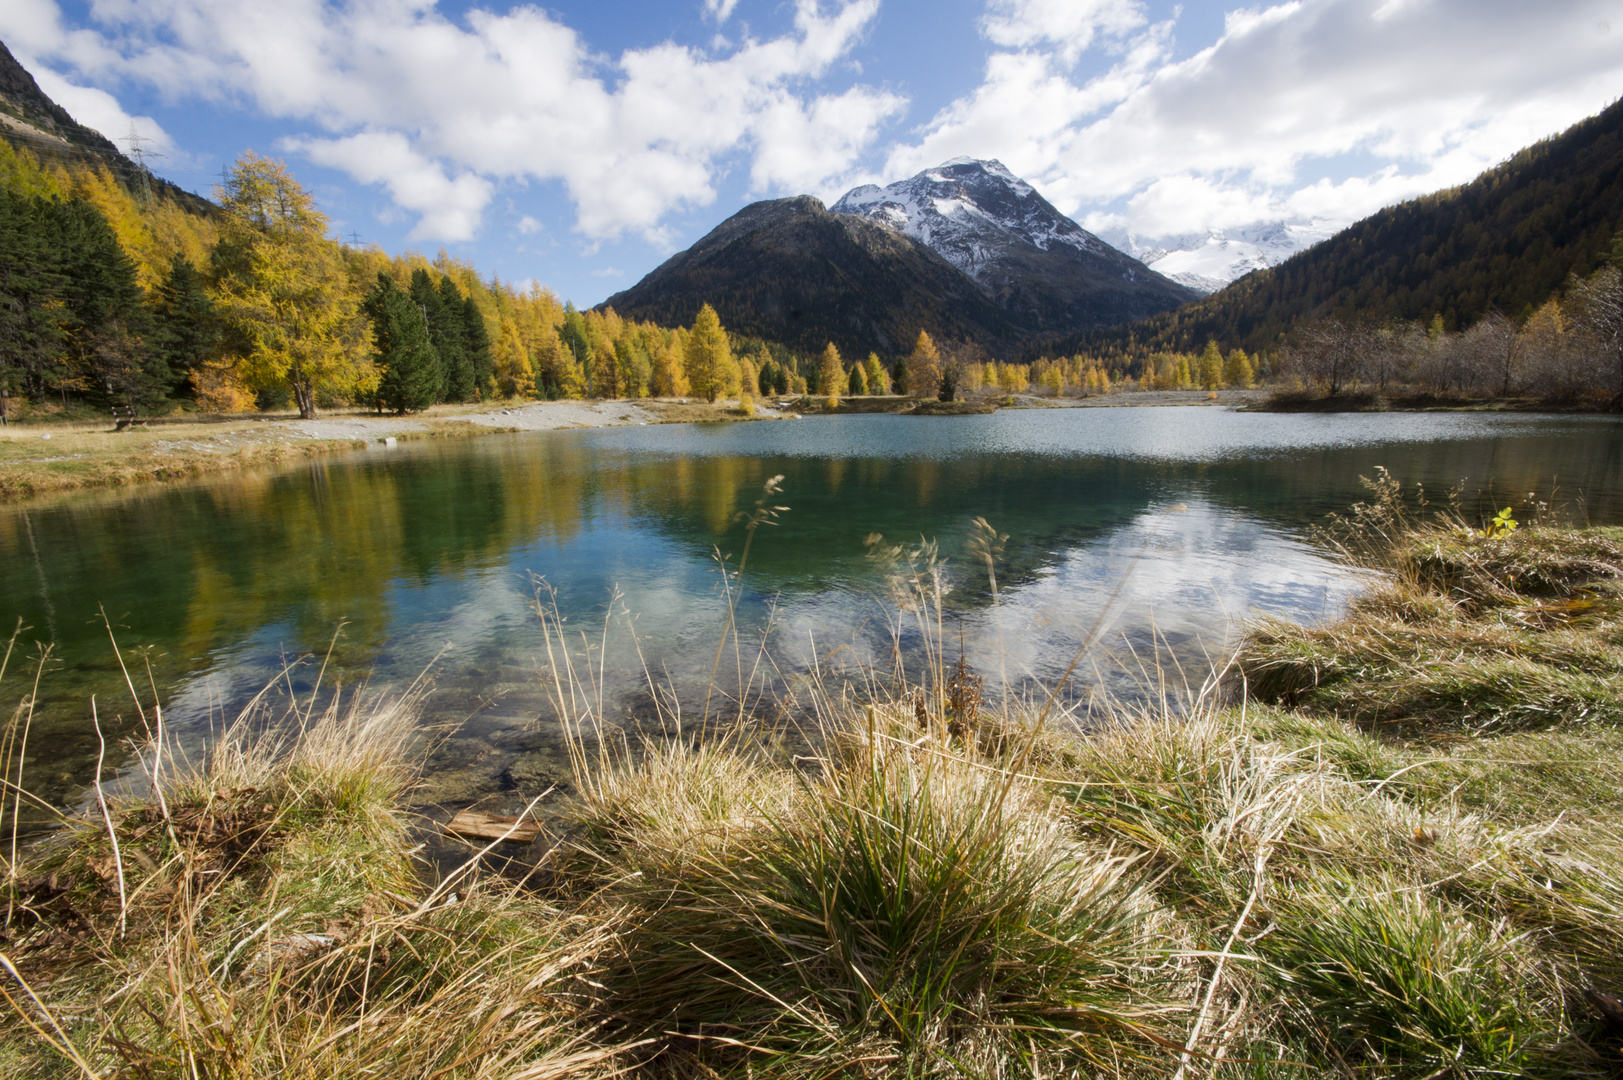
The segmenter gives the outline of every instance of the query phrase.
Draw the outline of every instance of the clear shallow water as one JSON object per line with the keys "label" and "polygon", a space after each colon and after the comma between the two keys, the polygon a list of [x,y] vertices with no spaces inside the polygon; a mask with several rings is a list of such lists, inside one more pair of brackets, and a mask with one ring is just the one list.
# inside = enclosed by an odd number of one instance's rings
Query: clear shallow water
{"label": "clear shallow water", "polygon": [[[703,690],[725,614],[712,552],[740,553],[739,511],[751,508],[768,476],[784,474],[781,524],[761,531],[750,556],[741,615],[746,642],[771,620],[773,651],[783,669],[875,659],[887,651],[882,577],[865,555],[864,537],[937,540],[956,580],[949,633],[991,680],[1054,679],[1096,621],[1106,630],[1083,675],[1122,693],[1141,685],[1132,650],[1149,661],[1158,647],[1198,680],[1244,618],[1265,611],[1308,620],[1333,614],[1357,582],[1303,542],[1306,527],[1363,496],[1357,478],[1381,466],[1437,495],[1463,481],[1467,504],[1525,505],[1527,491],[1569,502],[1582,521],[1623,523],[1623,425],[1613,418],[1438,414],[1300,416],[1233,413],[1205,407],[1006,411],[979,417],[850,416],[755,424],[644,427],[500,436],[453,444],[417,443],[308,465],[0,511],[0,626],[24,619],[27,640],[52,644],[58,663],[42,682],[28,783],[56,801],[73,800],[95,759],[87,703],[95,693],[102,714],[132,711],[97,611],[104,604],[124,648],[147,648],[171,724],[196,733],[266,684],[285,658],[324,652],[342,622],[332,670],[347,683],[404,684],[439,654],[429,720],[467,723],[435,756],[436,798],[513,797],[557,765],[538,674],[545,649],[532,607],[535,574],[553,586],[571,627],[598,633],[613,589],[651,667],[690,701]],[[1009,535],[996,611],[962,553],[977,515]],[[602,662],[621,711],[635,708],[645,687],[629,636],[620,631]],[[16,658],[0,693],[6,713],[27,688]]]}

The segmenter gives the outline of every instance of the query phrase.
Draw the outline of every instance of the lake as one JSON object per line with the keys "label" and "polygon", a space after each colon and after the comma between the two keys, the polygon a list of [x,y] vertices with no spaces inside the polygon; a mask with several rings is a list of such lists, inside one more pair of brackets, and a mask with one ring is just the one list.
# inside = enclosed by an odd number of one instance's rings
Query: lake
{"label": "lake", "polygon": [[[1305,621],[1333,617],[1359,580],[1308,543],[1309,527],[1364,496],[1358,478],[1382,467],[1439,501],[1458,485],[1468,511],[1548,499],[1581,523],[1623,524],[1623,423],[1614,417],[1471,414],[1280,415],[1199,408],[1014,409],[970,417],[839,416],[775,422],[631,427],[412,443],[283,468],[0,509],[0,626],[27,625],[0,692],[7,715],[31,685],[26,653],[49,644],[53,660],[41,680],[26,778],[29,788],[63,805],[80,797],[95,760],[90,697],[110,732],[130,734],[134,712],[99,612],[103,609],[145,690],[149,668],[171,724],[191,745],[270,681],[306,694],[330,647],[326,680],[400,687],[432,665],[426,721],[454,730],[434,753],[424,801],[511,800],[557,773],[557,732],[540,682],[546,654],[535,597],[552,595],[578,648],[590,648],[611,716],[646,714],[651,682],[693,717],[701,709],[727,612],[716,555],[741,556],[748,512],[771,476],[783,475],[778,521],[757,531],[739,587],[740,651],[728,647],[721,686],[732,688],[765,639],[769,685],[778,693],[814,666],[828,678],[890,661],[896,613],[866,541],[937,544],[951,586],[943,625],[950,649],[997,686],[1025,694],[1058,678],[1094,632],[1071,695],[1159,693],[1157,669],[1196,687],[1248,619],[1265,612]],[[998,601],[964,549],[979,516],[1007,537],[998,566]],[[904,654],[917,638],[901,621]]]}

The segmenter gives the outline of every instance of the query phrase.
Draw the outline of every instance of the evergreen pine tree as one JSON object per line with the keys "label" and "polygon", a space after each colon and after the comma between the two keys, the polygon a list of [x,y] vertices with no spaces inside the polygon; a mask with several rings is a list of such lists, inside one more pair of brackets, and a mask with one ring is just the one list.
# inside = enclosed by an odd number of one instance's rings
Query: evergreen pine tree
{"label": "evergreen pine tree", "polygon": [[175,254],[169,273],[158,289],[154,304],[154,329],[149,341],[152,350],[160,356],[173,376],[172,391],[188,384],[187,377],[219,357],[221,349],[221,330],[212,302],[204,288],[204,277],[183,255]]}
{"label": "evergreen pine tree", "polygon": [[[435,380],[434,401],[446,400],[449,378],[448,363],[440,347],[446,336],[447,314],[444,310],[439,291],[428,271],[421,266],[412,271],[408,290],[411,301],[417,305],[425,324],[434,356]],[[460,324],[460,310],[455,314]]]}
{"label": "evergreen pine tree", "polygon": [[870,392],[867,383],[865,364],[859,361],[852,366],[847,380],[850,396],[867,396]]}
{"label": "evergreen pine tree", "polygon": [[468,346],[468,337],[463,296],[450,275],[440,278],[438,290],[441,317],[438,327],[430,326],[431,337],[444,365],[446,382],[444,400],[458,402],[473,401],[477,396],[477,381]]}
{"label": "evergreen pine tree", "polygon": [[58,299],[66,283],[57,246],[52,242],[46,222],[46,200],[0,189],[0,418],[9,423],[8,398],[17,393],[42,396],[66,373],[63,367],[64,346]]}
{"label": "evergreen pine tree", "polygon": [[398,414],[425,409],[432,405],[439,382],[439,365],[429,340],[428,327],[420,306],[383,271],[379,271],[376,285],[366,298],[364,309],[372,321],[374,361],[381,374],[375,394],[379,408],[390,408]]}
{"label": "evergreen pine tree", "polygon": [[175,380],[162,356],[147,348],[144,339],[150,328],[150,314],[137,281],[135,263],[123,249],[104,215],[86,200],[77,197],[67,202],[49,204],[62,257],[65,338],[69,363],[80,384],[105,402],[144,406],[160,400]]}
{"label": "evergreen pine tree", "polygon": [[484,317],[473,298],[470,294],[463,301],[463,323],[468,361],[477,394],[482,400],[495,393],[494,363],[489,336]]}
{"label": "evergreen pine tree", "polygon": [[768,396],[773,393],[775,382],[773,371],[776,365],[769,350],[764,346],[760,346],[753,357],[753,363],[756,373],[756,381],[754,386],[749,387],[753,395],[757,393],[763,396]]}

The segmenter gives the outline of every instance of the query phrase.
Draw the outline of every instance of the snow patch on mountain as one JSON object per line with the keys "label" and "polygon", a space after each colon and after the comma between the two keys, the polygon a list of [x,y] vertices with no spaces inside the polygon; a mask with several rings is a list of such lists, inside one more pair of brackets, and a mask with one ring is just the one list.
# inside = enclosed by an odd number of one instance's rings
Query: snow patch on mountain
{"label": "snow patch on mountain", "polygon": [[[1120,260],[1120,253],[1055,209],[1036,190],[997,161],[961,157],[887,186],[865,185],[850,190],[830,208],[834,212],[865,216],[920,240],[974,279],[982,280],[1010,243],[1028,243],[1044,251],[1069,248],[1081,253]],[[1136,270],[1122,259],[1121,276],[1132,280]]]}
{"label": "snow patch on mountain", "polygon": [[1215,229],[1207,232],[1145,238],[1118,228],[1101,233],[1114,245],[1164,275],[1206,295],[1249,273],[1278,263],[1336,233],[1340,226],[1323,220],[1259,222],[1237,228]]}

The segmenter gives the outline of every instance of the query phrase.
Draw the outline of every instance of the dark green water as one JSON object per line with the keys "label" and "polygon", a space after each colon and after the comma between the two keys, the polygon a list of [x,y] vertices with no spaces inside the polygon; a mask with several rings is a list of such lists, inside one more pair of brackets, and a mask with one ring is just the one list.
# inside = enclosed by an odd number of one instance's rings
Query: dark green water
{"label": "dark green water", "polygon": [[[440,653],[429,721],[467,721],[435,758],[443,796],[509,796],[545,771],[550,732],[539,677],[544,648],[532,604],[535,574],[554,586],[571,626],[599,634],[612,588],[652,670],[692,707],[709,673],[724,615],[712,551],[738,554],[743,538],[734,516],[752,505],[767,477],[783,474],[785,515],[756,539],[744,583],[746,640],[772,620],[772,654],[782,671],[878,658],[887,650],[882,581],[862,542],[873,531],[900,542],[934,537],[960,584],[949,600],[951,635],[986,676],[1019,685],[1057,676],[1102,611],[1109,632],[1084,676],[1129,689],[1137,675],[1119,665],[1127,643],[1196,666],[1231,640],[1236,621],[1262,610],[1310,620],[1333,614],[1356,582],[1302,541],[1307,526],[1361,497],[1358,477],[1382,466],[1437,495],[1463,482],[1468,504],[1526,505],[1529,491],[1564,502],[1581,521],[1623,523],[1623,425],[1611,418],[1466,415],[1281,416],[1188,407],[1017,411],[964,419],[851,416],[776,423],[646,427],[503,436],[452,444],[417,443],[313,464],[0,511],[0,621],[27,625],[23,641],[51,645],[55,662],[42,679],[27,783],[53,800],[71,802],[88,779],[95,749],[87,717],[92,693],[114,730],[130,731],[128,698],[97,609],[104,606],[125,649],[145,649],[172,726],[200,733],[274,677],[284,659],[323,653],[342,622],[332,670],[347,683],[403,684]],[[994,613],[961,552],[977,515],[1009,534],[999,608]],[[623,624],[602,659],[611,710],[633,708],[646,685]],[[0,691],[6,714],[27,690],[28,666],[15,658]],[[287,681],[307,688],[308,666]]]}

